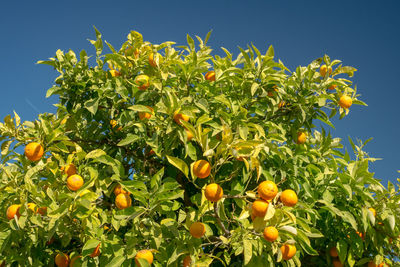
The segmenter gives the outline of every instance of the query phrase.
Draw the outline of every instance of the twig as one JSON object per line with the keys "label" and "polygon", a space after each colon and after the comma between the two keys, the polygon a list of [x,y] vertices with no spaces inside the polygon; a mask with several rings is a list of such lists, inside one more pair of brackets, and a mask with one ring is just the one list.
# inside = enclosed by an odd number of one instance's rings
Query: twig
{"label": "twig", "polygon": [[230,236],[230,232],[227,230],[222,222],[218,213],[218,207],[217,202],[214,202],[214,210],[215,218],[216,218],[218,223],[224,232],[224,236],[228,237]]}

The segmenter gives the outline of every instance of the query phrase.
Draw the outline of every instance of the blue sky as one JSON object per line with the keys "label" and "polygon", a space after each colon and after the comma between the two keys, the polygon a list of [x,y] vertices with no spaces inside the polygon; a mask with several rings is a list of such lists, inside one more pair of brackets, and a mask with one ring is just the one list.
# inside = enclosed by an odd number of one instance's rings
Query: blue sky
{"label": "blue sky", "polygon": [[0,8],[0,74],[1,80],[0,119],[15,111],[25,120],[34,120],[39,113],[55,111],[56,98],[45,99],[46,90],[51,86],[57,74],[49,66],[35,65],[36,61],[52,57],[57,49],[79,51],[84,48],[89,54],[95,54],[87,39],[95,39],[93,25],[99,29],[105,39],[118,48],[131,29],[141,32],[146,40],[156,43],[171,40],[183,45],[186,41],[186,34],[204,36],[209,30],[213,30],[209,44],[214,48],[214,52],[222,55],[221,45],[237,55],[237,46],[244,47],[251,42],[264,53],[271,43],[275,49],[276,57],[280,59],[292,70],[299,65],[305,65],[327,53],[332,59],[341,59],[344,64],[356,67],[358,71],[352,78],[368,107],[352,106],[349,116],[340,121],[335,121],[336,130],[331,129],[332,135],[346,139],[345,144],[351,150],[346,136],[363,139],[374,138],[366,147],[371,156],[384,159],[372,164],[371,169],[378,179],[396,181],[400,167],[399,117],[400,113],[398,101],[400,95],[399,72],[400,52],[399,48],[400,34],[399,1],[265,1],[248,0],[244,1],[229,0],[215,1],[113,1],[94,0],[74,1],[5,1]]}

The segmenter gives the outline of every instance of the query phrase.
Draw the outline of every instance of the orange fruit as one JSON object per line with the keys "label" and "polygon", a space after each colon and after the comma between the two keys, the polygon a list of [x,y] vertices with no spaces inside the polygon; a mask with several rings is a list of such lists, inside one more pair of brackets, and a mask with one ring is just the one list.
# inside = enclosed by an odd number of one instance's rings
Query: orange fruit
{"label": "orange fruit", "polygon": [[280,109],[286,105],[285,101],[280,101],[279,105],[278,103],[278,108]]}
{"label": "orange fruit", "polygon": [[281,193],[280,198],[281,202],[286,206],[292,207],[295,206],[298,201],[298,199],[297,195],[293,190],[289,189],[288,189],[286,190],[285,190]]}
{"label": "orange fruit", "polygon": [[99,256],[100,254],[100,247],[101,243],[99,243],[90,255],[90,257],[94,258]]}
{"label": "orange fruit", "polygon": [[68,267],[69,261],[69,256],[63,253],[58,253],[55,258],[55,264],[59,267]]}
{"label": "orange fruit", "polygon": [[336,267],[343,267],[343,265],[340,261],[339,259],[334,259],[332,262],[333,266]]}
{"label": "orange fruit", "polygon": [[345,109],[348,109],[352,104],[352,99],[351,97],[346,95],[342,95],[339,100],[339,106]]}
{"label": "orange fruit", "polygon": [[192,261],[190,255],[187,255],[183,260],[183,267],[190,267]]}
{"label": "orange fruit", "polygon": [[112,77],[117,77],[121,76],[121,73],[118,71],[113,69],[108,71],[110,72]]}
{"label": "orange fruit", "polygon": [[267,227],[266,227],[263,232],[264,239],[270,242],[274,242],[278,237],[278,231],[275,227],[271,226]]}
{"label": "orange fruit", "polygon": [[205,195],[206,199],[212,202],[216,202],[220,200],[223,196],[223,190],[221,186],[215,183],[214,183],[207,185],[205,189]]}
{"label": "orange fruit", "polygon": [[73,175],[77,173],[77,169],[75,165],[72,163],[71,163],[64,168],[64,173],[68,175],[66,176],[70,176]]}
{"label": "orange fruit", "polygon": [[190,227],[189,231],[192,236],[196,238],[200,238],[205,234],[206,230],[206,229],[204,224],[200,222],[194,222]]}
{"label": "orange fruit", "polygon": [[329,66],[328,68],[326,65],[322,65],[320,68],[320,75],[324,77],[325,77],[326,73],[329,72],[329,76],[332,72],[332,68]]}
{"label": "orange fruit", "polygon": [[145,112],[139,112],[139,119],[142,120],[146,119],[150,119],[154,110],[152,107],[148,106],[146,106],[149,110],[150,108],[151,113]]}
{"label": "orange fruit", "polygon": [[194,136],[189,130],[185,129],[187,136],[187,140],[190,141],[191,141]]}
{"label": "orange fruit", "polygon": [[45,215],[47,212],[47,207],[43,206],[45,207],[42,207],[38,208],[38,213],[41,215]]}
{"label": "orange fruit", "polygon": [[156,54],[152,53],[150,53],[148,58],[149,64],[153,67],[157,67],[157,60],[158,58],[158,63],[161,64],[163,60],[162,59],[161,55],[157,53]]}
{"label": "orange fruit", "polygon": [[329,90],[333,90],[338,86],[336,85],[332,85],[328,87]]}
{"label": "orange fruit", "polygon": [[364,234],[360,232],[356,231],[357,236],[358,234],[364,241]]}
{"label": "orange fruit", "polygon": [[146,90],[150,85],[149,81],[149,77],[147,75],[141,74],[142,75],[138,75],[135,79],[135,83],[139,86],[137,87],[141,90]]}
{"label": "orange fruit", "polygon": [[132,201],[129,195],[120,193],[116,196],[115,201],[116,206],[120,209],[124,209],[130,207],[132,203]]}
{"label": "orange fruit", "polygon": [[149,250],[142,250],[138,251],[135,257],[135,261],[136,265],[141,266],[138,260],[139,259],[144,259],[151,265],[153,261],[153,255],[151,251]]}
{"label": "orange fruit", "polygon": [[331,247],[329,251],[330,256],[333,257],[338,257],[338,252],[336,248],[337,247]]}
{"label": "orange fruit", "polygon": [[19,210],[21,206],[20,204],[14,204],[10,206],[9,206],[6,212],[6,217],[7,215],[8,220],[14,219],[15,214],[19,219],[20,215]]}
{"label": "orange fruit", "polygon": [[269,203],[266,201],[262,199],[258,199],[254,201],[252,205],[252,215],[253,215],[257,217],[264,217],[267,211]]}
{"label": "orange fruit", "polygon": [[67,187],[72,191],[76,191],[80,189],[84,183],[84,182],[81,176],[76,174],[72,175],[67,178]]}
{"label": "orange fruit", "polygon": [[187,115],[175,112],[174,115],[174,117],[173,118],[176,123],[180,125],[182,124],[181,120],[183,120],[187,122],[188,120],[189,122],[189,116],[187,116]]}
{"label": "orange fruit", "polygon": [[209,81],[215,81],[215,71],[208,71],[205,75],[205,79]]}
{"label": "orange fruit", "polygon": [[119,183],[114,189],[114,191],[113,191],[116,196],[120,194],[125,194],[130,195],[130,192],[127,191],[123,189],[121,185]]}
{"label": "orange fruit", "polygon": [[195,162],[193,166],[193,172],[196,177],[201,178],[205,178],[209,176],[211,172],[211,165],[208,161],[204,160],[199,160]]}
{"label": "orange fruit", "polygon": [[284,244],[284,245],[280,247],[281,252],[282,254],[282,258],[285,260],[290,260],[296,253],[296,249],[295,245],[289,244]]}
{"label": "orange fruit", "polygon": [[76,261],[80,258],[82,257],[79,255],[77,255],[73,257],[70,262],[69,267],[73,267]]}
{"label": "orange fruit", "polygon": [[296,143],[299,144],[304,144],[306,142],[307,138],[307,136],[305,132],[298,132],[297,134],[297,138]]}
{"label": "orange fruit", "polygon": [[36,161],[40,160],[44,153],[44,151],[43,146],[36,142],[32,142],[28,144],[27,144],[24,152],[26,157],[31,161]]}
{"label": "orange fruit", "polygon": [[370,207],[368,210],[372,212],[373,216],[376,217],[376,210],[374,208]]}
{"label": "orange fruit", "polygon": [[368,267],[384,267],[385,265],[385,263],[381,263],[377,265],[372,261],[371,260],[368,264]]}
{"label": "orange fruit", "polygon": [[258,193],[261,198],[268,201],[274,199],[278,192],[278,189],[275,183],[271,181],[264,181],[260,183],[258,187]]}
{"label": "orange fruit", "polygon": [[269,97],[273,97],[278,90],[276,85],[273,86],[273,91],[268,91],[267,94]]}

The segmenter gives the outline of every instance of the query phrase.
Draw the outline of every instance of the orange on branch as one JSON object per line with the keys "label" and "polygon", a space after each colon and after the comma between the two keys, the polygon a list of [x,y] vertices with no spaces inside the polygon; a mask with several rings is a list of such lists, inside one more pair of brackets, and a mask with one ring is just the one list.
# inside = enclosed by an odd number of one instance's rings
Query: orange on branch
{"label": "orange on branch", "polygon": [[74,267],[75,262],[79,259],[83,257],[79,255],[77,255],[72,258],[71,259],[69,266],[70,267]]}
{"label": "orange on branch", "polygon": [[297,193],[290,189],[286,189],[281,193],[280,198],[281,202],[286,206],[292,207],[295,206],[298,201]]}
{"label": "orange on branch", "polygon": [[337,86],[338,85],[331,85],[327,88],[330,90],[334,90]]}
{"label": "orange on branch", "polygon": [[141,120],[150,119],[154,110],[152,107],[148,106],[146,106],[150,111],[150,113],[146,112],[139,112],[139,119]]}
{"label": "orange on branch", "polygon": [[350,96],[346,95],[342,95],[339,100],[339,106],[345,109],[351,108],[350,107],[352,104],[352,98]]}
{"label": "orange on branch", "polygon": [[285,260],[290,260],[296,253],[296,249],[295,245],[289,244],[284,244],[284,245],[280,247],[281,252],[282,254],[282,258]]}
{"label": "orange on branch", "polygon": [[125,194],[129,195],[132,194],[128,191],[123,189],[121,185],[119,184],[117,184],[114,189],[114,191],[113,191],[116,196],[120,194]]}
{"label": "orange on branch", "polygon": [[258,187],[258,193],[261,198],[267,201],[272,200],[277,195],[278,191],[278,189],[275,183],[271,181],[264,181],[260,183]]}
{"label": "orange on branch", "polygon": [[334,267],[343,267],[343,265],[340,261],[339,259],[336,259],[332,260],[332,263]]}
{"label": "orange on branch", "polygon": [[325,77],[325,76],[328,71],[330,76],[332,73],[332,68],[329,66],[328,68],[326,65],[322,65],[320,68],[320,75],[324,77]]}
{"label": "orange on branch", "polygon": [[135,257],[135,261],[136,265],[141,266],[138,260],[139,259],[144,259],[150,264],[152,264],[154,259],[153,256],[152,252],[149,250],[141,250],[139,251],[138,251]]}
{"label": "orange on branch", "polygon": [[84,181],[82,177],[79,175],[75,174],[70,176],[67,178],[67,187],[72,191],[76,191],[80,189],[84,183]]}
{"label": "orange on branch", "polygon": [[195,162],[193,166],[193,172],[196,177],[201,178],[205,178],[209,176],[211,172],[211,165],[208,161],[204,160],[199,160]]}
{"label": "orange on branch", "polygon": [[267,211],[269,204],[270,203],[262,199],[258,199],[254,201],[252,205],[252,215],[253,215],[257,217],[264,217]]}
{"label": "orange on branch", "polygon": [[14,219],[14,216],[17,216],[18,219],[20,216],[19,210],[21,206],[20,204],[14,204],[12,205],[7,208],[6,215],[8,220]]}
{"label": "orange on branch", "polygon": [[31,161],[37,161],[41,159],[44,153],[44,149],[43,149],[42,145],[36,142],[32,142],[26,145],[24,153],[27,158]]}
{"label": "orange on branch", "polygon": [[191,132],[192,131],[190,131],[186,129],[185,130],[185,131],[187,135],[187,140],[190,141],[191,141],[194,136]]}
{"label": "orange on branch", "polygon": [[296,143],[299,144],[304,144],[307,140],[307,134],[304,132],[298,132],[297,134],[297,138]]}
{"label": "orange on branch", "polygon": [[77,173],[77,169],[75,165],[72,163],[71,163],[64,168],[64,173],[68,175],[66,176],[70,176],[73,175]]}
{"label": "orange on branch", "polygon": [[336,247],[331,247],[329,251],[330,256],[333,257],[338,257],[338,252]]}
{"label": "orange on branch", "polygon": [[116,206],[120,209],[124,209],[130,207],[132,204],[132,200],[130,196],[129,195],[120,193],[116,196],[115,201]]}
{"label": "orange on branch", "polygon": [[200,238],[205,234],[206,230],[206,229],[204,224],[200,222],[194,222],[190,227],[189,231],[192,236],[196,238]]}
{"label": "orange on branch", "polygon": [[175,111],[173,118],[176,123],[180,125],[182,125],[181,119],[182,120],[188,122],[189,120],[189,116],[187,115],[176,112]]}
{"label": "orange on branch", "polygon": [[69,256],[63,253],[58,253],[55,258],[55,264],[59,267],[68,267],[69,263]]}
{"label": "orange on branch", "polygon": [[187,255],[183,260],[183,267],[190,267],[192,262],[190,255]]}
{"label": "orange on branch", "polygon": [[149,77],[147,75],[141,74],[142,75],[138,75],[135,79],[135,82],[138,86],[139,90],[145,90],[150,86]]}
{"label": "orange on branch", "polygon": [[212,202],[218,202],[223,196],[223,190],[221,186],[215,183],[213,183],[208,185],[207,185],[205,189],[205,195],[206,199]]}
{"label": "orange on branch", "polygon": [[267,226],[263,231],[263,235],[264,239],[270,242],[274,242],[278,237],[279,235],[278,231],[275,227],[271,226]]}
{"label": "orange on branch", "polygon": [[156,54],[152,53],[150,53],[148,58],[149,64],[153,67],[157,67],[157,61],[158,59],[158,64],[161,64],[163,60],[161,55],[157,53]]}
{"label": "orange on branch", "polygon": [[112,77],[117,77],[121,76],[121,73],[118,71],[113,69],[108,71],[110,72],[110,73]]}
{"label": "orange on branch", "polygon": [[215,75],[215,71],[208,71],[205,75],[205,79],[209,81],[215,81],[216,79]]}

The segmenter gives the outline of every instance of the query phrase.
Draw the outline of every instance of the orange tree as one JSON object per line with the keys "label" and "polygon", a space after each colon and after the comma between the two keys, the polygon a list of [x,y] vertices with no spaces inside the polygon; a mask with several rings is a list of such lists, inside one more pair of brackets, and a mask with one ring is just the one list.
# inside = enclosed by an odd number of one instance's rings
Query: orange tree
{"label": "orange tree", "polygon": [[[342,150],[340,139],[334,138],[324,128],[324,124],[333,127],[330,119],[337,114],[341,118],[348,114],[351,104],[362,104],[350,79],[356,70],[326,56],[292,72],[280,61],[274,61],[274,51],[271,46],[264,55],[253,45],[241,50],[236,58],[224,48],[225,56],[212,56],[210,47],[206,45],[209,35],[203,40],[197,36],[198,44],[188,35],[188,46],[175,46],[172,41],[157,45],[145,42],[140,34],[132,31],[119,50],[103,40],[96,29],[96,40],[91,40],[97,53],[91,65],[85,50],[79,53],[57,51],[55,57],[38,63],[52,65],[60,74],[46,96],[58,95],[57,114],[40,114],[37,120],[21,122],[17,114],[6,117],[0,125],[1,141],[1,182],[0,259],[6,265],[35,266],[49,265],[66,266],[210,266],[343,266],[391,264],[400,253],[399,192],[391,182],[385,188],[368,170],[369,162],[376,160],[363,151],[364,143],[352,143],[354,157]],[[104,42],[112,53],[102,54]]]}

